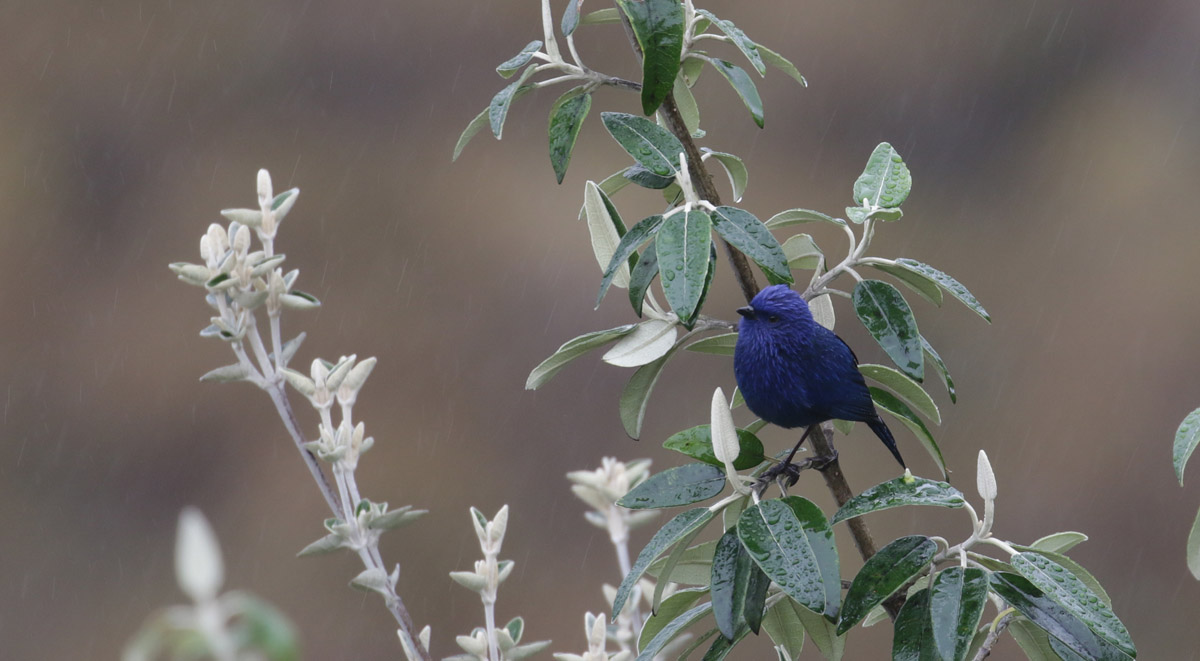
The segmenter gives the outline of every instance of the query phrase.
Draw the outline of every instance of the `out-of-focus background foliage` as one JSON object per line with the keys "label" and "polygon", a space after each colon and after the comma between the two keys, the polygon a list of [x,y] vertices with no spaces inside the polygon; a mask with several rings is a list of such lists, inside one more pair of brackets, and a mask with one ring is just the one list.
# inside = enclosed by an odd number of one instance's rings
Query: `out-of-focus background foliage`
{"label": "out-of-focus background foliage", "polygon": [[[529,369],[569,337],[631,318],[620,294],[591,310],[599,277],[578,211],[584,181],[602,178],[627,162],[598,122],[599,110],[637,111],[637,95],[610,89],[599,93],[564,185],[556,187],[546,154],[545,123],[556,89],[519,100],[500,143],[481,133],[456,164],[449,157],[459,132],[503,84],[492,69],[541,33],[536,0],[336,3],[12,0],[0,3],[0,361],[4,374],[0,445],[0,639],[7,659],[110,659],[151,610],[180,600],[171,567],[176,516],[187,503],[202,507],[222,539],[231,584],[276,603],[299,624],[309,659],[400,658],[391,622],[376,598],[344,587],[359,568],[352,556],[295,559],[295,552],[321,535],[324,506],[263,394],[246,385],[201,385],[196,377],[229,360],[228,347],[196,335],[208,320],[201,293],[174,280],[167,262],[197,259],[198,238],[221,208],[253,205],[256,168],[303,192],[277,244],[325,307],[286,318],[288,330],[310,332],[298,363],[352,352],[381,358],[356,411],[378,442],[359,478],[368,497],[432,509],[429,518],[384,540],[385,557],[403,564],[400,588],[419,623],[432,623],[437,655],[453,652],[452,637],[482,623],[477,598],[445,577],[478,557],[466,507],[513,509],[505,553],[518,567],[501,592],[499,618],[525,615],[530,639],[554,638],[557,651],[583,649],[582,613],[603,608],[599,583],[619,581],[606,535],[583,522],[563,473],[598,465],[601,456],[654,457],[659,469],[679,460],[657,448],[667,433],[705,421],[713,386],[732,387],[730,363],[710,356],[684,354],[664,374],[637,444],[622,434],[615,400],[629,372],[584,358],[536,394],[521,389]],[[992,327],[949,299],[941,310],[911,296],[921,327],[951,366],[961,395],[937,433],[958,485],[973,492],[975,453],[985,447],[1001,482],[997,534],[1024,542],[1066,528],[1092,536],[1074,555],[1103,581],[1146,659],[1188,658],[1200,644],[1200,586],[1186,572],[1182,550],[1200,490],[1174,484],[1169,449],[1177,423],[1200,402],[1200,274],[1195,196],[1200,166],[1200,5],[1186,0],[973,2],[714,2],[703,4],[794,61],[812,84],[804,90],[775,70],[760,84],[768,121],[759,131],[723,80],[709,72],[697,88],[710,147],[743,155],[752,171],[745,207],[761,217],[798,205],[839,214],[872,146],[887,139],[901,151],[915,175],[906,217],[879,233],[876,254],[913,256],[958,276],[992,311]],[[969,531],[961,512],[898,511],[869,519],[879,541],[920,530],[959,538]],[[638,69],[619,26],[581,28],[584,62],[610,73],[636,78]],[[895,476],[895,465],[861,430],[840,444],[848,478],[859,489]],[[722,260],[708,312],[731,319],[739,298]],[[843,306],[839,328],[865,361],[884,358]],[[629,193],[617,201],[634,220],[656,208],[655,193]],[[886,627],[875,627],[850,646],[853,659],[886,647]],[[916,473],[936,474],[911,435],[897,433]],[[831,506],[819,480],[806,476],[800,492]],[[828,253],[843,250],[841,234],[812,229]],[[781,449],[793,437],[775,430],[765,436]]]}

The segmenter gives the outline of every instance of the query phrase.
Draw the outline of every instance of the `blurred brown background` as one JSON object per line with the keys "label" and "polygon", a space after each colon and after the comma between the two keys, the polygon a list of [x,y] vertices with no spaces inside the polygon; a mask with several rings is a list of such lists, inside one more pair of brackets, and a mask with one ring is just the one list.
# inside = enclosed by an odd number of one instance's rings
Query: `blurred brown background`
{"label": "blurred brown background", "polygon": [[[285,318],[287,329],[310,333],[297,364],[350,352],[381,359],[355,412],[378,442],[359,474],[365,496],[433,510],[423,522],[384,539],[385,557],[404,566],[400,587],[418,623],[432,623],[436,655],[457,651],[451,639],[483,621],[476,597],[445,577],[478,556],[466,508],[514,508],[504,554],[519,566],[501,592],[498,617],[525,616],[530,640],[555,638],[554,650],[581,651],[583,611],[603,608],[599,583],[619,581],[606,535],[584,523],[563,473],[596,466],[602,456],[653,457],[660,469],[678,461],[657,447],[667,433],[706,421],[712,387],[733,385],[728,361],[688,353],[660,381],[640,444],[625,438],[616,413],[617,394],[630,372],[584,358],[536,394],[521,389],[528,370],[569,337],[630,319],[620,294],[591,310],[599,274],[577,215],[584,181],[602,178],[627,162],[598,122],[600,110],[637,111],[637,96],[611,89],[599,93],[563,187],[555,186],[543,134],[554,89],[518,101],[501,142],[480,134],[456,164],[449,158],[458,133],[504,84],[491,69],[540,34],[537,1],[337,2],[0,1],[0,296],[4,410],[0,450],[0,645],[5,659],[111,659],[152,609],[182,601],[172,573],[173,536],[180,507],[198,504],[214,523],[226,555],[229,586],[257,592],[296,619],[309,659],[400,658],[392,623],[376,598],[344,587],[359,568],[351,556],[296,560],[294,553],[322,534],[323,504],[264,395],[249,386],[198,384],[197,376],[230,360],[227,347],[196,335],[208,320],[201,292],[175,281],[166,263],[197,259],[198,238],[221,208],[253,205],[256,168],[303,192],[277,244],[324,307]],[[1184,540],[1200,501],[1197,479],[1180,490],[1171,472],[1170,447],[1178,421],[1200,403],[1196,191],[1200,162],[1200,5],[1190,1],[814,2],[704,3],[795,62],[812,84],[803,90],[775,70],[760,83],[768,124],[757,130],[726,83],[710,72],[698,86],[707,146],[743,155],[752,171],[745,207],[761,217],[798,205],[840,214],[871,147],[887,139],[904,154],[916,181],[903,221],[881,231],[873,252],[924,260],[959,277],[994,314],[990,327],[949,298],[941,310],[911,296],[923,330],[950,365],[961,395],[936,432],[959,485],[973,494],[975,453],[987,449],[1001,484],[997,534],[1021,542],[1069,528],[1092,536],[1073,555],[1101,579],[1146,659],[1195,658],[1200,587],[1184,568]],[[962,513],[913,510],[870,519],[878,540],[921,530],[960,540],[970,531]],[[591,67],[632,78],[638,74],[620,27],[582,28],[580,50]],[[843,464],[858,489],[895,476],[889,457],[862,431],[842,445]],[[731,319],[739,298],[722,260],[708,311]],[[843,306],[841,330],[865,361],[883,357]],[[851,643],[850,658],[879,658],[888,634],[879,626]],[[910,434],[897,434],[917,473],[936,474]],[[656,208],[654,193],[618,197],[627,217]],[[840,234],[812,228],[828,253],[844,250]],[[800,492],[831,506],[820,482],[807,476]],[[776,430],[765,435],[780,448],[792,438]]]}

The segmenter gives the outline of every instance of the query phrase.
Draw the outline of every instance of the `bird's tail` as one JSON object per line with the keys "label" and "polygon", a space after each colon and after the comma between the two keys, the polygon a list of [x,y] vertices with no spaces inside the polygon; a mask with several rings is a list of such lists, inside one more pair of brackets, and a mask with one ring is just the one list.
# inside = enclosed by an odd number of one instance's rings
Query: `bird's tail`
{"label": "bird's tail", "polygon": [[902,467],[907,468],[898,450],[894,437],[885,423],[877,414],[873,420],[866,421],[870,428],[884,444]]}

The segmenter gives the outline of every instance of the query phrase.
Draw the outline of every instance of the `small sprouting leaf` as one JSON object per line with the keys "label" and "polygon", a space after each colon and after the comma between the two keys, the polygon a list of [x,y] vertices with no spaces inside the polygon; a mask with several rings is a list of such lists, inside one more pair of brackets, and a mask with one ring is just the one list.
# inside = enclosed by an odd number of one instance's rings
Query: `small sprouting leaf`
{"label": "small sprouting leaf", "polygon": [[1065,532],[1054,533],[1040,538],[1029,545],[1032,550],[1043,552],[1064,553],[1080,543],[1088,540],[1087,534],[1071,531],[1063,531]]}
{"label": "small sprouting leaf", "polygon": [[820,268],[823,262],[824,256],[821,250],[815,243],[810,235],[801,233],[789,237],[782,246],[789,268],[810,270]]}
{"label": "small sprouting leaf", "polygon": [[756,44],[759,53],[764,62],[780,70],[803,86],[807,88],[807,82],[794,65],[788,60],[778,53],[760,44]]}
{"label": "small sprouting leaf", "polygon": [[781,212],[771,217],[765,224],[768,228],[777,229],[793,225],[814,222],[823,222],[846,228],[846,222],[841,219],[835,218],[819,212],[811,210],[797,208]]}
{"label": "small sprouting leaf", "polygon": [[667,177],[676,175],[679,170],[680,156],[683,152],[683,146],[674,135],[648,119],[624,113],[604,112],[601,116],[606,129],[628,154],[654,174]]}
{"label": "small sprouting leaf", "polygon": [[841,598],[841,581],[832,531],[817,505],[797,495],[784,498],[763,501],[746,509],[738,519],[737,530],[742,543],[760,568],[789,596],[808,609],[821,614],[831,621],[836,620]]}
{"label": "small sprouting leaf", "polygon": [[674,320],[648,319],[639,323],[635,331],[620,339],[602,358],[604,362],[620,367],[639,367],[654,361],[661,357],[674,346],[677,338],[677,324]]}
{"label": "small sprouting leaf", "polygon": [[983,569],[952,567],[939,573],[930,588],[929,597],[930,604],[931,640],[935,652],[935,658],[956,661],[965,659],[979,624],[984,608],[987,603],[988,583],[987,573]]}
{"label": "small sprouting leaf", "polygon": [[764,118],[762,102],[754,82],[744,70],[728,61],[712,58],[706,58],[709,63],[723,75],[738,94],[751,114],[756,125],[761,129],[764,125]]}
{"label": "small sprouting leaf", "polygon": [[917,272],[901,266],[890,264],[871,262],[871,266],[898,279],[911,290],[915,292],[923,298],[937,306],[941,306],[943,299],[942,292],[937,282],[922,273]]}
{"label": "small sprouting leaf", "polygon": [[212,370],[200,377],[200,381],[207,382],[227,383],[251,379],[251,371],[244,365],[239,363],[223,366]]}
{"label": "small sprouting leaf", "polygon": [[654,190],[663,190],[668,188],[675,184],[675,179],[670,176],[662,176],[655,174],[640,164],[636,164],[626,169],[622,174],[627,180],[641,187]]}
{"label": "small sprouting leaf", "polygon": [[[590,181],[585,183],[584,208],[590,240],[595,258],[602,269],[606,269],[613,261],[613,256],[621,242],[623,225],[618,218],[614,218],[610,212],[604,194],[594,182]],[[612,277],[612,284],[618,287],[627,287],[630,279],[629,265],[622,262],[617,265]]]}
{"label": "small sprouting leaf", "polygon": [[535,390],[548,381],[569,362],[590,351],[608,343],[631,332],[637,327],[634,323],[618,327],[590,333],[575,338],[563,344],[560,348],[531,371],[525,386],[527,390]]}
{"label": "small sprouting leaf", "polygon": [[558,184],[561,184],[565,176],[580,129],[591,107],[591,94],[584,92],[585,87],[577,87],[561,96],[554,104],[550,112],[548,127],[549,155]]}
{"label": "small sprouting leaf", "polygon": [[943,360],[926,339],[923,336],[920,338],[923,351],[927,357],[931,360],[936,372],[946,388],[952,403],[956,403],[956,389],[952,378]]}
{"label": "small sprouting leaf", "polygon": [[699,8],[696,13],[707,18],[719,29],[729,37],[732,42],[745,56],[760,75],[765,75],[765,65],[756,44],[746,36],[744,32],[730,21],[718,18],[709,11]]}
{"label": "small sprouting leaf", "polygon": [[992,591],[1040,628],[1078,654],[1096,661],[1128,661],[1132,656],[1100,636],[1067,609],[1052,599],[1022,575],[1006,572],[994,572],[990,578]]}
{"label": "small sprouting leaf", "polygon": [[1186,544],[1186,558],[1188,569],[1197,580],[1200,580],[1200,511],[1197,516],[1189,533]]}
{"label": "small sprouting leaf", "polygon": [[742,252],[760,266],[772,284],[791,284],[793,280],[788,267],[788,262],[781,246],[768,229],[758,219],[748,212],[734,207],[722,206],[715,209],[712,216],[713,228],[730,244]]}
{"label": "small sprouting leaf", "polygon": [[721,469],[706,463],[696,463],[673,467],[652,476],[632,489],[616,503],[628,509],[653,509],[682,506],[704,501],[720,493],[725,486],[725,475]]}
{"label": "small sprouting leaf", "polygon": [[612,615],[614,619],[619,615],[629,596],[630,591],[639,580],[649,564],[665,551],[677,542],[700,529],[715,516],[706,507],[699,507],[682,512],[670,520],[657,532],[639,554],[630,571],[625,577],[618,589],[614,599]]}
{"label": "small sprouting leaf", "polygon": [[561,22],[561,29],[564,36],[570,36],[578,26],[580,17],[580,12],[584,0],[568,0]]}
{"label": "small sprouting leaf", "polygon": [[664,367],[671,357],[690,337],[690,333],[683,336],[667,354],[655,361],[637,369],[622,391],[619,401],[619,412],[626,433],[633,439],[639,438],[649,397]]}
{"label": "small sprouting leaf", "polygon": [[[677,452],[715,467],[723,467],[723,463],[717,459],[713,450],[710,425],[700,425],[695,427],[675,433],[663,442],[663,447]],[[737,434],[740,450],[733,464],[736,470],[746,470],[756,467],[765,460],[763,444],[756,435],[744,429],[738,429]]]}
{"label": "small sprouting leaf", "polygon": [[[665,627],[673,622],[691,608],[696,601],[708,593],[708,587],[679,590],[663,600],[658,610],[647,619],[639,635],[638,646],[640,650],[647,650],[650,643]],[[689,620],[687,624],[680,627],[675,633],[679,633],[694,620]],[[704,611],[695,617],[696,621],[708,611]]]}
{"label": "small sprouting leaf", "polygon": [[881,549],[867,561],[854,579],[845,597],[837,632],[841,636],[865,617],[870,610],[881,603],[927,568],[928,564],[937,551],[937,544],[928,537],[917,535],[898,538]]}
{"label": "small sprouting leaf", "polygon": [[509,78],[532,60],[535,53],[539,51],[543,42],[539,40],[535,40],[526,45],[518,54],[501,64],[496,69],[497,73],[504,78]]}
{"label": "small sprouting leaf", "polygon": [[652,282],[659,272],[656,247],[653,239],[647,245],[636,265],[631,272],[628,291],[631,304],[637,316],[641,317],[646,294]]}
{"label": "small sprouting leaf", "polygon": [[641,97],[643,113],[648,116],[654,114],[670,92],[676,75],[679,69],[683,43],[684,21],[683,5],[677,0],[617,0],[618,6],[627,16],[641,51],[643,60],[643,71]]}
{"label": "small sprouting leaf", "polygon": [[924,376],[922,350],[918,328],[910,308],[900,292],[891,284],[876,280],[862,280],[856,285],[853,294],[853,300],[856,313],[861,322],[899,368],[916,381],[921,382]]}
{"label": "small sprouting leaf", "polygon": [[725,170],[729,178],[735,202],[740,202],[743,196],[748,183],[748,171],[742,159],[735,155],[729,153],[706,150],[709,155],[720,163]]}
{"label": "small sprouting leaf", "polygon": [[626,267],[627,261],[636,251],[640,246],[651,239],[663,223],[663,216],[655,215],[646,218],[631,227],[621,238],[605,270],[596,304],[598,308],[609,287],[612,283],[618,271],[624,272],[622,267]]}
{"label": "small sprouting leaf", "polygon": [[912,186],[911,176],[907,167],[898,153],[889,143],[884,142],[879,144],[872,153],[864,170],[855,183],[853,190],[853,199],[856,204],[863,204],[865,199],[867,205],[872,208],[895,208],[900,206],[908,196]]}
{"label": "small sprouting leaf", "polygon": [[903,402],[890,392],[874,387],[869,387],[872,398],[877,407],[894,416],[902,422],[918,439],[929,454],[934,460],[944,477],[948,476],[944,458],[936,442],[927,427],[915,413]]}
{"label": "small sprouting leaf", "polygon": [[902,476],[867,489],[847,501],[837,512],[831,520],[831,525],[865,514],[901,506],[911,505],[934,506],[949,508],[962,508],[966,500],[962,493],[947,483],[913,476]]}
{"label": "small sprouting leaf", "polygon": [[690,320],[699,308],[700,301],[705,289],[705,281],[709,268],[712,222],[708,214],[695,209],[686,213],[677,213],[666,219],[657,234],[656,249],[661,276],[661,282],[667,301],[680,320]]}
{"label": "small sprouting leaf", "polygon": [[363,591],[375,592],[385,596],[390,583],[389,576],[382,568],[374,567],[363,571],[350,581],[350,586]]}
{"label": "small sprouting leaf", "polygon": [[860,372],[867,378],[877,382],[887,387],[903,401],[935,423],[941,425],[940,413],[934,401],[921,385],[912,380],[906,375],[892,368],[883,365],[871,364],[859,365]]}
{"label": "small sprouting leaf", "polygon": [[937,282],[942,288],[984,319],[990,323],[990,316],[973,294],[954,278],[935,268],[917,261],[906,258],[900,258],[894,261],[900,266],[925,276]]}
{"label": "small sprouting leaf", "polygon": [[1067,569],[1043,554],[1023,552],[1012,557],[1011,563],[1014,568],[1039,590],[1088,626],[1094,633],[1131,656],[1136,656],[1136,651],[1126,628],[1113,613],[1110,607],[1083,582]]}
{"label": "small sprouting leaf", "polygon": [[517,94],[520,89],[536,69],[536,65],[530,65],[522,72],[518,78],[495,95],[488,106],[488,119],[492,132],[497,139],[501,139],[504,124],[507,114],[512,102],[521,95]]}
{"label": "small sprouting leaf", "polygon": [[1173,463],[1177,478],[1182,486],[1185,467],[1189,459],[1200,442],[1200,409],[1196,409],[1187,415],[1177,429],[1173,449]]}
{"label": "small sprouting leaf", "polygon": [[205,602],[215,599],[224,580],[224,565],[218,541],[211,526],[200,510],[194,507],[186,507],[181,512],[177,528],[175,551],[175,570],[177,582],[181,590],[196,602]]}

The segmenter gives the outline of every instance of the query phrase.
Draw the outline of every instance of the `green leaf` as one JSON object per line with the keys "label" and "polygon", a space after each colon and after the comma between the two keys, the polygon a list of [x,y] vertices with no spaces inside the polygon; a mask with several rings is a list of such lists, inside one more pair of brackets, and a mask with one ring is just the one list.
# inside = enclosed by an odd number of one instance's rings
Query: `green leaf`
{"label": "green leaf", "polygon": [[568,0],[561,22],[561,29],[564,36],[570,36],[578,26],[583,0]]}
{"label": "green leaf", "polygon": [[236,363],[213,369],[201,376],[199,380],[203,382],[230,383],[249,379],[251,372],[246,366],[241,363]]}
{"label": "green leaf", "polygon": [[778,53],[760,44],[756,44],[758,52],[765,63],[774,67],[780,70],[792,78],[802,86],[807,87],[807,82],[794,65],[788,60]]}
{"label": "green leaf", "polygon": [[889,143],[884,142],[879,144],[873,151],[863,172],[854,184],[853,199],[856,204],[865,204],[870,207],[896,208],[902,204],[910,192],[912,183],[910,174],[907,167],[898,153]]}
{"label": "green leaf", "polygon": [[944,458],[934,438],[920,418],[904,403],[888,391],[873,387],[868,388],[877,407],[899,419],[918,439],[940,469],[944,478],[948,476]]}
{"label": "green leaf", "polygon": [[[800,606],[790,599],[784,598],[779,601],[766,612],[761,626],[775,644],[784,648],[784,653],[789,661],[795,661],[803,649],[804,641],[804,626],[799,616]],[[822,616],[811,614],[823,623],[829,624]]]}
{"label": "green leaf", "polygon": [[643,188],[655,190],[663,190],[675,184],[675,178],[667,176],[661,176],[653,173],[640,164],[635,164],[624,171],[623,176],[631,182]]}
{"label": "green leaf", "polygon": [[835,429],[844,435],[849,435],[853,430],[855,423],[852,421],[839,420],[835,419],[833,422]]}
{"label": "green leaf", "polygon": [[[1051,639],[1046,632],[1040,629],[1026,618],[1018,617],[1009,624],[1007,631],[1016,642],[1029,661],[1063,661],[1064,657],[1060,656],[1051,645]],[[1070,657],[1066,657],[1070,661],[1081,658],[1068,650]]]}
{"label": "green leaf", "polygon": [[1081,580],[1067,569],[1044,554],[1024,552],[1013,556],[1010,562],[1017,571],[1044,594],[1088,626],[1094,633],[1132,657],[1137,654],[1127,630],[1105,602]]}
{"label": "green leaf", "polygon": [[1187,565],[1189,570],[1196,579],[1200,581],[1200,511],[1197,516],[1189,533],[1186,544]]}
{"label": "green leaf", "polygon": [[524,619],[518,616],[509,621],[505,628],[515,643],[519,643],[523,633],[524,627]]}
{"label": "green leaf", "polygon": [[1078,544],[1088,540],[1088,537],[1082,533],[1071,531],[1065,531],[1048,535],[1037,540],[1029,545],[1030,549],[1038,551],[1043,551],[1057,553],[1064,553]]}
{"label": "green leaf", "polygon": [[874,486],[851,498],[839,509],[832,519],[831,525],[865,514],[908,505],[934,506],[949,508],[962,508],[966,500],[962,493],[947,483],[918,477],[902,476]]}
{"label": "green leaf", "polygon": [[927,339],[921,336],[920,340],[924,354],[931,360],[936,372],[946,388],[952,403],[956,403],[956,392],[955,385],[949,372],[944,362],[938,353],[934,349]]}
{"label": "green leaf", "polygon": [[626,432],[633,439],[639,438],[649,397],[657,380],[666,364],[674,354],[690,337],[690,333],[685,335],[661,358],[638,369],[627,383],[620,396],[619,405],[620,416]]}
{"label": "green leaf", "polygon": [[782,247],[785,257],[788,261],[789,268],[811,270],[821,268],[824,258],[823,252],[815,243],[810,235],[801,233],[789,237],[784,243]]}
{"label": "green leaf", "polygon": [[932,645],[935,651],[935,658],[950,661],[963,661],[967,656],[968,651],[980,622],[987,601],[988,587],[987,573],[983,569],[952,567],[939,573],[934,581],[929,594]]}
{"label": "green leaf", "polygon": [[866,377],[887,387],[903,401],[935,423],[940,425],[941,421],[940,413],[935,403],[926,391],[917,383],[904,374],[890,367],[874,364],[859,365],[860,372]]}
{"label": "green leaf", "polygon": [[497,73],[504,78],[509,78],[527,64],[533,59],[534,54],[538,52],[543,44],[541,40],[534,40],[525,46],[518,54],[501,64],[496,69]]}
{"label": "green leaf", "polygon": [[561,184],[565,176],[580,129],[590,109],[592,101],[590,94],[583,91],[587,88],[581,86],[567,92],[556,100],[550,111],[548,127],[549,153],[552,166],[558,183]]}
{"label": "green leaf", "polygon": [[627,231],[620,239],[604,273],[599,293],[597,297],[596,307],[598,307],[608,289],[619,271],[624,272],[621,267],[627,264],[627,260],[636,252],[637,248],[651,239],[663,223],[663,217],[655,214],[640,221]]}
{"label": "green leaf", "polygon": [[[688,628],[700,620],[710,612],[712,608],[711,603],[706,602],[687,611],[677,616],[667,624],[661,626],[657,632],[649,642],[639,645],[640,651],[636,661],[649,661],[659,655],[666,646]],[[648,620],[646,627],[650,625]]]}
{"label": "green leaf", "polygon": [[802,605],[832,621],[836,619],[841,595],[841,582],[832,531],[817,505],[798,496],[789,497],[764,501],[747,508],[739,518],[737,528],[739,538],[759,567],[789,596]]}
{"label": "green leaf", "polygon": [[651,612],[656,612],[660,606],[665,589],[672,580],[672,575],[681,562],[688,556],[688,552],[693,540],[698,536],[704,526],[701,526],[693,530],[683,537],[675,546],[660,567],[657,580],[655,584],[650,607]]}
{"label": "green leaf", "polygon": [[685,348],[690,351],[715,355],[730,356],[734,355],[735,348],[738,334],[734,332],[707,337],[692,343]]}
{"label": "green leaf", "polygon": [[741,209],[727,206],[722,206],[715,209],[712,216],[712,227],[730,244],[742,252],[761,267],[771,284],[790,284],[794,282],[788,266],[788,261],[781,246],[771,233],[755,216]]}
{"label": "green leaf", "polygon": [[1183,476],[1186,464],[1200,442],[1200,409],[1196,409],[1187,415],[1182,422],[1176,432],[1173,450],[1173,463],[1177,477],[1181,486],[1183,485]]}
{"label": "green leaf", "polygon": [[652,173],[661,176],[670,177],[679,173],[680,157],[683,152],[683,146],[671,133],[647,119],[624,113],[605,112],[600,115],[606,128],[612,136],[630,156]]}
{"label": "green leaf", "polygon": [[765,224],[769,229],[778,229],[792,225],[816,222],[822,222],[844,227],[848,226],[844,220],[831,217],[825,214],[815,211],[805,209],[795,208],[778,213],[771,217]]}
{"label": "green leaf", "polygon": [[932,649],[929,590],[923,589],[910,595],[898,614],[894,624],[892,655],[892,661],[926,661],[934,658]]}
{"label": "green leaf", "polygon": [[716,243],[710,239],[708,264],[701,290],[700,297],[692,313],[689,317],[681,319],[680,323],[689,330],[693,329],[702,309],[707,296],[710,290],[712,281],[713,281],[718,260],[717,256]]}
{"label": "green leaf", "polygon": [[[707,590],[711,580],[711,569],[716,545],[718,540],[711,540],[687,548],[678,554],[670,578],[671,582],[690,585],[703,586]],[[661,557],[649,565],[645,573],[656,578],[660,577],[667,564],[668,557]]]}
{"label": "green leaf", "polygon": [[1016,550],[1024,552],[1036,553],[1043,556],[1067,569],[1107,605],[1111,607],[1111,599],[1097,579],[1089,572],[1075,561],[1059,552],[1036,549],[1030,546],[1013,545]]}
{"label": "green leaf", "polygon": [[620,16],[616,8],[607,8],[587,13],[581,18],[579,24],[586,25],[613,24],[621,22]]}
{"label": "green leaf", "polygon": [[856,314],[866,328],[893,361],[903,372],[919,382],[924,378],[922,350],[918,328],[910,308],[900,292],[888,283],[876,280],[864,280],[857,283],[853,293],[853,301]]}
{"label": "green leaf", "polygon": [[900,258],[895,261],[897,265],[930,278],[939,284],[942,288],[984,319],[990,323],[991,317],[976,298],[960,283],[952,277],[933,267],[907,258]]}
{"label": "green leaf", "polygon": [[693,138],[702,138],[706,133],[699,128],[700,116],[699,107],[685,78],[684,72],[681,68],[674,81],[672,93],[677,107],[684,122],[685,128]]}
{"label": "green leaf", "polygon": [[725,482],[725,473],[718,468],[706,463],[694,463],[671,468],[652,476],[626,493],[616,504],[631,509],[654,509],[687,505],[703,501],[713,497],[723,490]]}
{"label": "green leaf", "polygon": [[504,124],[507,114],[512,102],[519,97],[518,91],[535,71],[537,64],[527,67],[516,80],[504,88],[494,96],[489,105],[488,112],[489,124],[494,135],[497,139],[501,139]]}
{"label": "green leaf", "polygon": [[[704,70],[705,60],[698,55],[694,54],[691,54],[682,61],[680,71],[684,79],[685,84],[690,87],[694,87]],[[701,18],[696,21],[697,26],[702,22],[707,23],[707,20]]]}
{"label": "green leaf", "polygon": [[625,577],[618,589],[614,599],[612,615],[613,620],[619,615],[629,596],[631,590],[641,577],[648,565],[661,554],[676,543],[690,534],[704,527],[714,516],[707,508],[699,507],[682,512],[670,520],[655,534],[647,545],[639,554],[630,571]]}
{"label": "green leaf", "polygon": [[[584,201],[584,211],[594,256],[602,269],[606,269],[612,262],[624,232],[624,226],[619,217],[613,217],[605,196],[599,187],[591,180],[585,184]],[[619,262],[613,274],[612,283],[618,287],[627,287],[630,279],[629,264]]]}
{"label": "green leaf", "polygon": [[735,202],[740,202],[743,196],[748,183],[748,171],[742,159],[735,155],[723,152],[710,151],[706,147],[704,151],[721,164],[729,178]]}
{"label": "green leaf", "polygon": [[240,652],[258,651],[268,661],[295,661],[300,658],[299,641],[295,626],[284,614],[269,603],[243,592],[224,595],[222,605],[233,620],[228,633],[235,640]]}
{"label": "green leaf", "polygon": [[[675,433],[663,442],[663,447],[680,453],[714,467],[723,468],[723,463],[716,458],[712,448],[711,429],[710,425],[700,425]],[[738,429],[737,433],[740,449],[740,453],[733,463],[735,470],[747,470],[755,467],[765,460],[763,444],[756,435],[744,429]]]}
{"label": "green leaf", "polygon": [[684,21],[683,5],[677,0],[617,0],[617,5],[627,16],[641,51],[643,60],[643,71],[641,96],[643,113],[648,116],[654,114],[670,92],[676,75],[679,69],[683,43]]}
{"label": "green leaf", "polygon": [[665,220],[657,234],[656,247],[664,294],[672,309],[681,320],[691,319],[699,308],[709,266],[712,222],[707,213],[696,210],[685,213],[676,213]]}
{"label": "green leaf", "polygon": [[659,274],[659,270],[655,242],[653,238],[647,245],[636,265],[631,272],[628,291],[630,301],[636,315],[641,318],[646,294],[655,277]]}
{"label": "green leaf", "polygon": [[735,531],[730,530],[724,533],[717,543],[712,561],[710,586],[714,617],[718,628],[726,638],[732,639],[743,619],[742,610],[750,575],[750,570],[754,563],[744,549]]}
{"label": "green leaf", "polygon": [[903,211],[898,208],[894,209],[884,208],[876,208],[860,206],[854,207],[846,207],[845,210],[849,219],[856,224],[862,224],[869,220],[895,221],[900,219],[903,215]]}
{"label": "green leaf", "polygon": [[535,390],[547,382],[569,362],[590,351],[615,340],[631,332],[637,327],[635,323],[614,328],[590,333],[575,338],[565,343],[553,354],[532,370],[528,378],[525,386],[527,390]]}
{"label": "green leaf", "polygon": [[886,545],[867,561],[854,579],[846,595],[837,630],[838,635],[844,634],[865,617],[870,610],[881,603],[927,568],[929,562],[937,551],[937,544],[930,538],[918,535],[902,537]]}
{"label": "green leaf", "polygon": [[996,572],[991,575],[991,590],[1040,628],[1078,654],[1096,661],[1127,661],[1132,657],[1100,636],[1068,610],[1053,600],[1022,575],[1005,572]]}
{"label": "green leaf", "polygon": [[904,267],[886,263],[868,262],[869,265],[900,280],[903,284],[926,300],[940,307],[943,300],[942,292],[936,281],[921,273],[910,270]]}
{"label": "green leaf", "polygon": [[723,75],[738,94],[751,114],[755,123],[759,128],[763,128],[764,124],[763,105],[756,87],[753,81],[743,69],[727,61],[713,58],[706,58],[709,63]]}
{"label": "green leaf", "polygon": [[760,75],[765,75],[765,65],[756,44],[747,37],[744,32],[730,21],[718,18],[709,11],[699,8],[696,13],[707,18],[719,29],[730,38],[731,42],[743,53]]}
{"label": "green leaf", "polygon": [[467,144],[483,127],[489,123],[489,108],[485,108],[469,123],[460,136],[456,144],[453,152],[452,161],[456,161]]}
{"label": "green leaf", "polygon": [[[698,599],[708,593],[708,587],[679,590],[663,600],[657,612],[653,613],[646,621],[640,633],[638,641],[638,648],[645,651],[653,639],[668,625],[673,622],[692,607]],[[702,612],[695,616],[696,621],[706,613]],[[682,632],[682,628],[676,632]]]}
{"label": "green leaf", "polygon": [[721,636],[717,636],[703,657],[701,661],[721,661],[726,658],[734,646],[738,644],[749,632],[748,628],[742,626],[736,631],[735,635],[732,639]]}

